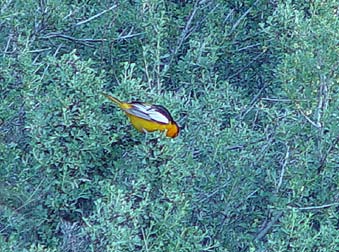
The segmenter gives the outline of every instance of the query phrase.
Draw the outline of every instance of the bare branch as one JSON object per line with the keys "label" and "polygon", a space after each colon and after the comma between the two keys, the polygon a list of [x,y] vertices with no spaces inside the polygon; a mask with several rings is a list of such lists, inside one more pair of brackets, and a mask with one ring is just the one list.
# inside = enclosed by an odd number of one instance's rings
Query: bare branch
{"label": "bare branch", "polygon": [[241,112],[241,118],[243,118],[252,110],[256,103],[256,102],[262,93],[266,88],[266,85],[264,85],[254,97],[251,101],[249,105],[245,110]]}
{"label": "bare branch", "polygon": [[266,101],[279,102],[292,102],[292,100],[290,99],[276,98],[271,98],[267,97],[266,98],[262,98],[260,99]]}
{"label": "bare branch", "polygon": [[198,8],[199,1],[196,1],[195,6],[194,4],[193,10],[184,28],[181,33],[180,37],[178,38],[176,47],[173,52],[167,68],[168,69],[172,62],[174,58],[177,54],[183,43],[188,37],[189,31],[194,17],[197,12],[199,7]]}
{"label": "bare branch", "polygon": [[149,251],[148,244],[148,237],[146,237],[145,233],[144,228],[141,228],[142,236],[145,246],[145,251],[148,252]]}
{"label": "bare branch", "polygon": [[330,146],[328,148],[324,155],[322,157],[320,161],[320,164],[318,168],[318,173],[319,173],[324,169],[327,159],[328,155],[331,153],[334,148],[339,142],[339,136],[337,136],[332,142]]}
{"label": "bare branch", "polygon": [[318,121],[317,123],[313,121],[300,109],[298,110],[302,116],[304,116],[305,119],[313,126],[318,129],[321,128],[321,124],[318,124]]}
{"label": "bare branch", "polygon": [[[200,1],[196,1],[193,7],[193,9],[190,15],[188,20],[185,25],[184,29],[182,31],[180,36],[177,40],[175,49],[171,52],[171,57],[168,64],[167,64],[165,72],[169,69],[170,65],[172,64],[175,57],[178,53],[183,44],[189,37],[196,28],[197,27],[192,28],[192,24],[193,20],[197,13],[199,9],[200,8],[206,8],[207,4],[203,7],[200,7],[203,5],[210,1],[204,0]],[[209,13],[205,18],[209,15],[214,12],[214,10],[219,7],[218,3]],[[204,19],[201,20],[200,23],[203,22]]]}
{"label": "bare branch", "polygon": [[114,39],[114,41],[122,40],[132,38],[143,34],[145,33],[134,33],[133,35],[133,32],[134,28],[132,27],[126,35],[122,35],[124,34],[126,30],[125,30],[120,33],[118,38]]}
{"label": "bare branch", "polygon": [[89,22],[95,19],[108,12],[116,8],[118,6],[116,5],[112,5],[110,8],[103,11],[85,20],[79,22],[74,25],[75,26],[79,26]]}
{"label": "bare branch", "polygon": [[237,28],[240,23],[250,12],[253,8],[258,2],[260,0],[257,0],[251,7],[247,9],[247,10],[236,22],[233,26],[230,32],[230,34]]}
{"label": "bare branch", "polygon": [[11,41],[13,37],[13,34],[9,34],[8,40],[7,41],[6,46],[4,50],[4,54],[8,53],[8,50],[10,46]]}
{"label": "bare branch", "polygon": [[254,43],[256,44],[252,44],[241,48],[237,49],[237,52],[243,51],[254,47],[260,46],[262,43]]}
{"label": "bare branch", "polygon": [[333,203],[327,204],[316,206],[300,207],[296,209],[303,210],[317,210],[331,207],[336,206],[338,206],[339,204],[339,202],[337,202]]}
{"label": "bare branch", "polygon": [[225,24],[227,21],[231,16],[234,12],[234,11],[235,10],[231,9],[228,14],[225,18],[223,22]]}
{"label": "bare branch", "polygon": [[278,192],[282,184],[283,180],[283,178],[285,171],[288,161],[290,153],[290,148],[288,144],[286,144],[286,151],[284,159],[282,164],[281,169],[279,180],[277,185],[276,192]]}
{"label": "bare branch", "polygon": [[100,42],[105,42],[108,40],[106,39],[102,39],[84,38],[77,38],[67,35],[56,32],[52,32],[47,34],[44,36],[40,38],[45,39],[55,38],[55,37],[64,39],[73,41],[86,42],[93,42],[91,43]]}
{"label": "bare branch", "polygon": [[257,62],[257,59],[262,56],[262,55],[266,53],[265,51],[264,51],[260,53],[247,64],[235,73],[228,78],[228,79],[232,79],[233,78],[239,74],[246,69],[255,62]]}
{"label": "bare branch", "polygon": [[63,34],[56,32],[51,32],[40,38],[43,38],[41,39],[59,38],[67,40],[74,41],[78,42],[83,43],[88,46],[90,46],[90,45],[86,43],[94,43],[111,42],[126,39],[141,35],[143,33],[137,33],[133,34],[129,33],[128,34],[123,36],[119,36],[118,38],[111,40],[102,38],[98,39],[92,38],[78,38]]}
{"label": "bare branch", "polygon": [[[321,125],[321,119],[324,112],[325,111],[326,111],[328,103],[328,83],[327,78],[325,74],[320,74],[320,83],[318,95],[318,105],[317,109],[316,116],[317,125]],[[318,63],[321,64],[321,62]],[[320,62],[320,59],[319,60]]]}
{"label": "bare branch", "polygon": [[279,212],[275,214],[275,215],[269,223],[256,235],[255,240],[261,240],[270,230],[273,226],[279,219],[283,214],[282,210],[281,212],[280,210]]}

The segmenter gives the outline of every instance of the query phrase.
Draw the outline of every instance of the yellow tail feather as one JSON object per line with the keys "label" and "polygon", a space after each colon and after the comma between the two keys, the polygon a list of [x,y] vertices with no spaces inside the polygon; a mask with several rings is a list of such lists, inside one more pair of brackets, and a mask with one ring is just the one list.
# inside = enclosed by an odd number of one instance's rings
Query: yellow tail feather
{"label": "yellow tail feather", "polygon": [[121,106],[123,102],[122,102],[118,99],[110,95],[103,93],[101,94],[103,95],[110,100],[115,103],[120,107],[121,107]]}
{"label": "yellow tail feather", "polygon": [[120,108],[124,110],[129,109],[133,106],[132,105],[128,103],[120,101],[120,100],[110,95],[103,93],[102,93],[104,96],[113,102],[117,104]]}

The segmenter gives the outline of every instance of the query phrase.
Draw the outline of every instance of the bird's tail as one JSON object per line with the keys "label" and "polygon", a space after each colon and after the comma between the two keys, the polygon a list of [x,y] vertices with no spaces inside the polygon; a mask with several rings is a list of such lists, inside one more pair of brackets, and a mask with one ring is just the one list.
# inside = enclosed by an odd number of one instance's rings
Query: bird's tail
{"label": "bird's tail", "polygon": [[103,93],[101,94],[103,95],[110,100],[115,103],[120,107],[121,107],[121,106],[123,102],[122,102],[118,99],[110,95]]}

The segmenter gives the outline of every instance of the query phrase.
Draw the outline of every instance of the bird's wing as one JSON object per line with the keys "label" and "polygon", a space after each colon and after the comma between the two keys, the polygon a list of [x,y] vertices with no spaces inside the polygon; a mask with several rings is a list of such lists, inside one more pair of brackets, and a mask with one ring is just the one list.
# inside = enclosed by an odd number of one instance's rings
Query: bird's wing
{"label": "bird's wing", "polygon": [[124,110],[128,113],[146,120],[153,121],[164,124],[169,124],[170,120],[167,116],[162,113],[162,110],[158,110],[157,107],[149,104],[141,103],[134,102],[132,107],[128,109]]}

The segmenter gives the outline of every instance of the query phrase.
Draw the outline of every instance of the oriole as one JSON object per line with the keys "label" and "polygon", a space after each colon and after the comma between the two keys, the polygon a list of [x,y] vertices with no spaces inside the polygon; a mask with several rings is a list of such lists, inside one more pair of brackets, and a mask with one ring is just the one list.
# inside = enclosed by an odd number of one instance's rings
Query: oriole
{"label": "oriole", "polygon": [[126,114],[129,118],[132,124],[138,131],[142,132],[165,131],[167,137],[175,138],[179,133],[179,127],[170,114],[168,110],[164,107],[160,105],[153,105],[146,103],[133,101],[129,103],[120,101],[120,100],[107,94],[103,93],[103,95],[119,106]]}

